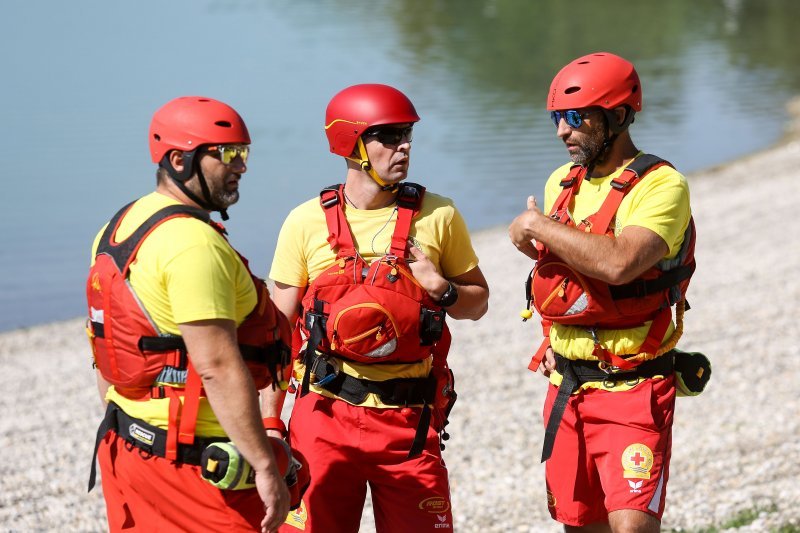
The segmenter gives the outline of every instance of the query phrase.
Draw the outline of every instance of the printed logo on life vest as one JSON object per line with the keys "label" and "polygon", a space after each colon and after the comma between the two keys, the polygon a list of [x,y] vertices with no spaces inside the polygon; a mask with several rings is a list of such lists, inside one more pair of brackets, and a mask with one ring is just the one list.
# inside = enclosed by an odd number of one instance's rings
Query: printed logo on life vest
{"label": "printed logo on life vest", "polygon": [[621,460],[624,471],[623,478],[650,479],[650,471],[653,465],[653,453],[646,445],[637,443],[629,446],[624,450]]}
{"label": "printed logo on life vest", "polygon": [[452,525],[447,522],[447,515],[441,515],[437,514],[437,518],[438,522],[434,524],[434,529],[450,529]]}
{"label": "printed logo on life vest", "polygon": [[135,423],[132,423],[129,427],[129,433],[132,437],[141,442],[149,446],[153,444],[155,436],[154,433],[142,427]]}
{"label": "printed logo on life vest", "polygon": [[101,287],[99,279],[99,275],[100,274],[96,273],[92,276],[91,282],[91,286],[95,291],[100,292],[101,292]]}
{"label": "printed logo on life vest", "polygon": [[439,514],[447,512],[450,508],[450,502],[445,498],[440,496],[436,496],[422,500],[419,504],[419,509],[435,514]]}
{"label": "printed logo on life vest", "polygon": [[643,480],[638,481],[628,480],[628,483],[630,487],[630,493],[642,493],[642,492],[641,488],[643,484]]}
{"label": "printed logo on life vest", "polygon": [[547,503],[548,507],[556,507],[556,499],[553,493],[549,490],[547,490]]}
{"label": "printed logo on life vest", "polygon": [[302,499],[300,505],[297,509],[290,511],[286,518],[284,523],[291,526],[304,531],[308,515],[305,504]]}

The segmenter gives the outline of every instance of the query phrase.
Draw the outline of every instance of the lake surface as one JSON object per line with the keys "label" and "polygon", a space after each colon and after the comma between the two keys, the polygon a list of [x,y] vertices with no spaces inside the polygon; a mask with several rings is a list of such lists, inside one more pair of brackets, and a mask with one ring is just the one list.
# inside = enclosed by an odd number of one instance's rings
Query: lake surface
{"label": "lake surface", "polygon": [[669,159],[683,172],[692,172],[768,146],[780,137],[786,122],[785,101],[800,91],[800,40],[795,26],[800,17],[800,3],[792,0],[644,1],[410,0],[359,2],[354,0],[144,1],[133,2],[4,0],[0,31],[2,74],[0,124],[4,197],[0,241],[0,331],[84,315],[84,285],[92,237],[120,206],[154,188],[156,170],[147,153],[147,129],[154,110],[179,95],[208,95],[233,105],[247,121],[254,142],[248,171],[241,184],[242,200],[229,211],[231,240],[261,276],[267,273],[279,227],[290,208],[344,177],[344,162],[328,152],[322,126],[325,107],[332,94],[353,83],[378,82],[397,86],[412,98],[422,119],[415,129],[410,178],[454,199],[472,231],[507,224],[524,207],[527,194],[541,196],[544,180],[554,168],[568,159],[543,106],[552,75],[571,59],[593,51],[612,51],[634,61],[642,81],[645,108],[631,129],[638,147]]}

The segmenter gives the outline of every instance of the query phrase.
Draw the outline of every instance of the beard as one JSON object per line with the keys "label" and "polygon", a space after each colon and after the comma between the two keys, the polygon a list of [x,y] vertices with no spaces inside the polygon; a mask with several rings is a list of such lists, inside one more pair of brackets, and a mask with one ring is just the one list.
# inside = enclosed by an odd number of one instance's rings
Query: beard
{"label": "beard", "polygon": [[225,209],[236,203],[239,199],[240,194],[238,190],[228,191],[222,189],[211,192],[212,203],[216,206]]}
{"label": "beard", "polygon": [[604,151],[605,135],[605,126],[600,122],[585,137],[585,141],[575,144],[577,150],[569,155],[572,162],[579,165],[586,166],[593,162],[600,162]]}

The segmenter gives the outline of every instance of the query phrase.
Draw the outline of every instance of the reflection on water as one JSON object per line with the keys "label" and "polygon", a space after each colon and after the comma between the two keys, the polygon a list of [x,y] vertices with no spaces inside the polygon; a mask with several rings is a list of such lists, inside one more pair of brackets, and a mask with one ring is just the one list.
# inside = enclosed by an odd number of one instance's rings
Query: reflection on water
{"label": "reflection on water", "polygon": [[800,49],[794,25],[800,17],[800,3],[789,0],[652,1],[404,0],[363,3],[354,0],[192,1],[119,3],[83,0],[80,8],[56,0],[19,3],[0,22],[4,69],[2,128],[6,198],[0,242],[0,330],[83,314],[82,287],[93,233],[125,201],[147,192],[155,182],[144,139],[150,116],[157,107],[179,94],[206,94],[232,103],[246,118],[254,141],[252,161],[242,183],[242,201],[232,209],[229,227],[233,243],[249,258],[256,272],[265,275],[280,222],[291,207],[344,176],[344,163],[328,153],[321,127],[325,104],[334,93],[352,83],[383,82],[398,86],[412,97],[423,119],[415,133],[411,178],[455,198],[472,230],[507,223],[522,208],[527,194],[539,195],[548,173],[567,158],[544,109],[544,96],[553,74],[570,59],[592,51],[610,50],[634,61],[642,77],[645,107],[632,129],[637,145],[671,160],[687,173],[769,145],[782,133],[784,101],[800,89]]}

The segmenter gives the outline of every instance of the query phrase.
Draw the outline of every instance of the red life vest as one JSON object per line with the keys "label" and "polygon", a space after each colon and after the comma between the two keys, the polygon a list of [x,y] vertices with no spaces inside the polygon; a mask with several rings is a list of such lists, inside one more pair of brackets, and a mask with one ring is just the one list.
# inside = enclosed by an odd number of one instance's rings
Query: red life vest
{"label": "red life vest", "polygon": [[[437,343],[446,329],[445,312],[416,280],[408,266],[407,240],[412,219],[419,211],[425,191],[424,186],[404,182],[399,189],[397,199],[397,216],[389,253],[369,264],[357,253],[343,209],[343,184],[326,187],[320,194],[320,202],[325,214],[329,232],[328,241],[336,256],[335,263],[314,279],[304,295],[297,330],[302,331],[303,336],[295,335],[294,352],[299,353],[303,337],[308,339],[305,361],[309,370],[313,367],[314,350],[360,363],[410,363],[424,360],[433,354]],[[446,357],[446,352],[438,357]]]}
{"label": "red life vest", "polygon": [[[694,222],[691,218],[680,250],[675,258],[661,261],[632,282],[620,285],[614,285],[586,276],[575,270],[540,243],[537,243],[539,258],[528,280],[527,289],[529,303],[534,306],[543,319],[546,340],[530,365],[535,369],[548,344],[549,323],[584,326],[588,328],[621,329],[636,327],[652,319],[652,325],[640,352],[655,354],[671,321],[671,306],[684,300],[690,279],[695,267],[694,251],[695,243]],[[611,181],[611,190],[598,211],[576,225],[568,211],[572,199],[578,192],[587,171],[586,167],[573,165],[569,173],[560,183],[563,189],[550,211],[550,218],[582,231],[614,238],[614,232],[610,225],[625,195],[653,169],[671,164],[655,156],[646,154],[633,160],[620,175]],[[595,356],[622,368],[635,366],[614,354],[609,354],[596,343]]]}
{"label": "red life vest", "polygon": [[[130,267],[142,243],[155,228],[169,220],[178,217],[193,217],[210,224],[224,237],[224,229],[212,221],[205,211],[185,205],[174,205],[163,208],[151,216],[124,241],[115,242],[115,236],[123,218],[133,203],[121,209],[110,221],[99,242],[94,263],[89,272],[86,289],[89,314],[87,329],[93,352],[95,365],[102,375],[123,396],[133,399],[170,397],[167,458],[174,459],[178,443],[192,444],[199,400],[202,393],[201,379],[192,366],[182,337],[161,335],[129,284]],[[291,335],[288,321],[270,299],[268,289],[262,280],[250,273],[258,294],[256,306],[236,331],[241,353],[259,390],[279,380],[280,374],[290,361],[288,343]],[[157,386],[162,382],[183,383],[183,387]],[[183,392],[184,402],[181,411],[178,392]],[[180,437],[176,430],[180,421]],[[240,256],[246,267],[247,261]]]}

